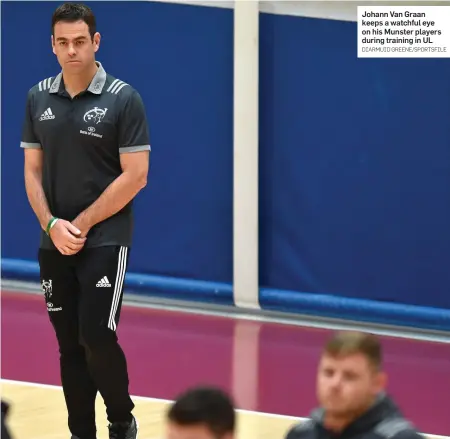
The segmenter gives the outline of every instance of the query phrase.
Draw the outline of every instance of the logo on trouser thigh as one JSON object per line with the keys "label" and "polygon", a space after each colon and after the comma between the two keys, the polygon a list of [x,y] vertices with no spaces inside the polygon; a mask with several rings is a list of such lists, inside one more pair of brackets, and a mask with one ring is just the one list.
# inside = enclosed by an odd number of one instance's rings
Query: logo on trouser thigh
{"label": "logo on trouser thigh", "polygon": [[47,310],[50,312],[54,312],[63,310],[62,309],[62,307],[54,307],[54,304],[51,302],[47,302]]}
{"label": "logo on trouser thigh", "polygon": [[62,310],[62,307],[55,307],[53,303],[49,301],[52,296],[52,281],[51,279],[47,281],[46,280],[42,280],[42,289],[44,293],[45,299],[47,306],[47,310],[51,312],[60,311]]}
{"label": "logo on trouser thigh", "polygon": [[48,300],[52,295],[52,281],[51,279],[47,281],[46,280],[42,280],[42,289],[44,293],[46,300]]}
{"label": "logo on trouser thigh", "polygon": [[111,283],[110,285],[108,278],[105,276],[97,282],[96,287],[111,287]]}

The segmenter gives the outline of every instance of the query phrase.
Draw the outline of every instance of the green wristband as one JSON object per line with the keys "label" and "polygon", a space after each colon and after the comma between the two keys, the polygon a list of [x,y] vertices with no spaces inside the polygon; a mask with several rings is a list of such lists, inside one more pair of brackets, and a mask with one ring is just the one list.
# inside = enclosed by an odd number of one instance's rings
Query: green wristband
{"label": "green wristband", "polygon": [[58,220],[60,218],[58,218],[52,216],[48,223],[46,230],[47,235],[49,235],[51,229]]}

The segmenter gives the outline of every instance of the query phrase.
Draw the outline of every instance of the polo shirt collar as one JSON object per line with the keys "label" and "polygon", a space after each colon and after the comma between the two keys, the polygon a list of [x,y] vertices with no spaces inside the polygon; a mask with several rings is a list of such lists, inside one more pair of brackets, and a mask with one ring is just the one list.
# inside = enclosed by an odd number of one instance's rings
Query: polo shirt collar
{"label": "polo shirt collar", "polygon": [[[96,60],[96,65],[99,67],[96,73],[87,90],[88,91],[94,94],[101,94],[101,93],[106,82],[106,72],[100,62]],[[62,70],[56,77],[51,86],[48,92],[53,94],[58,93],[60,89],[63,76]]]}

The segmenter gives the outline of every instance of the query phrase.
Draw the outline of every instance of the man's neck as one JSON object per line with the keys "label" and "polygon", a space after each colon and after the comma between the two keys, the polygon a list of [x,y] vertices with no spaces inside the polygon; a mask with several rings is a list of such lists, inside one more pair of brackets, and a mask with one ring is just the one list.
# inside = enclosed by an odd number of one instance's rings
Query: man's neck
{"label": "man's neck", "polygon": [[354,416],[336,416],[332,414],[325,414],[323,422],[324,427],[328,430],[337,434],[341,433],[347,427],[357,418]]}
{"label": "man's neck", "polygon": [[340,433],[344,430],[355,421],[368,411],[373,404],[373,401],[371,401],[359,409],[352,412],[339,414],[333,413],[324,413],[323,423],[325,428],[336,433]]}
{"label": "man's neck", "polygon": [[69,95],[73,97],[85,90],[86,90],[89,85],[97,72],[98,68],[97,64],[94,62],[89,69],[87,69],[81,73],[73,75],[63,71],[63,76],[65,88]]}

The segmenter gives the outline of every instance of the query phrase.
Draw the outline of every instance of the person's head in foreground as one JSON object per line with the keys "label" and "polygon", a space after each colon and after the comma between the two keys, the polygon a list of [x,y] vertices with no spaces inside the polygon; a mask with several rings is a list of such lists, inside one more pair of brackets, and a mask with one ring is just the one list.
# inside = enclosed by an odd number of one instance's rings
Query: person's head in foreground
{"label": "person's head in foreground", "polygon": [[95,68],[95,54],[98,50],[100,45],[100,35],[96,30],[96,19],[91,9],[83,4],[71,3],[64,3],[57,8],[53,13],[51,22],[52,30],[51,40],[53,51],[57,58],[59,63],[64,71],[69,74],[79,74]]}
{"label": "person's head in foreground", "polygon": [[196,387],[187,390],[179,396],[170,408],[167,414],[167,430],[166,439],[233,439],[235,434],[236,416],[233,402],[230,396],[218,388],[212,387]]}

